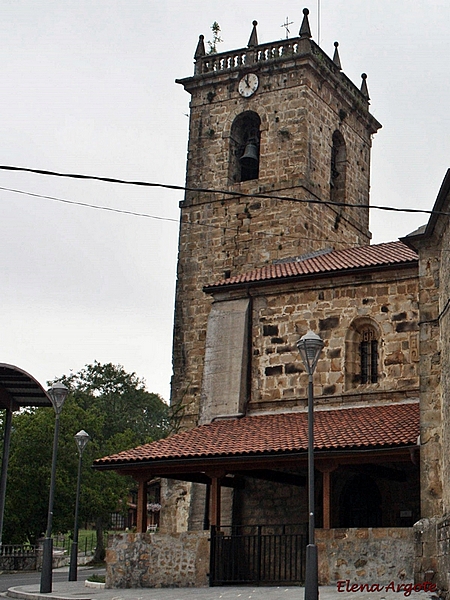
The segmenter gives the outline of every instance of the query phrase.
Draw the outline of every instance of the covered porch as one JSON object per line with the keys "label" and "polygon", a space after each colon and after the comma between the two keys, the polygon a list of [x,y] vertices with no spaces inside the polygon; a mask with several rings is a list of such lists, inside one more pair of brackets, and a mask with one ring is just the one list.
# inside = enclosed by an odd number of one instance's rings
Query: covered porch
{"label": "covered porch", "polygon": [[[191,527],[183,534],[214,540],[209,553],[208,577],[204,584],[266,581],[262,562],[254,567],[250,578],[248,569],[224,571],[223,564],[249,564],[249,555],[271,546],[274,550],[265,550],[265,564],[280,563],[267,576],[270,583],[286,582],[301,583],[303,547],[306,543],[307,511],[307,416],[305,411],[220,419],[154,443],[98,460],[94,466],[99,469],[113,469],[138,481],[137,514],[137,534],[148,538],[147,529],[147,491],[149,482],[156,477],[190,482],[196,499],[197,512],[202,511],[201,526]],[[316,517],[321,583],[328,584],[342,573],[348,578],[358,570],[360,579],[364,577],[365,567],[373,558],[368,559],[364,547],[374,543],[395,549],[397,567],[413,572],[412,525],[419,517],[419,480],[418,459],[419,409],[417,401],[383,406],[317,411],[315,418]],[[173,538],[179,532],[166,532]]]}

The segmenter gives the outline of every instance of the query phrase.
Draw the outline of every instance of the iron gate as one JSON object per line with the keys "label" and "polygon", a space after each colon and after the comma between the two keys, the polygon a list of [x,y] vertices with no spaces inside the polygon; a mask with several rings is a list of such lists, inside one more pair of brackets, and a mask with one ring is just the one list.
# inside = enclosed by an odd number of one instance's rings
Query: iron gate
{"label": "iron gate", "polygon": [[282,583],[294,583],[299,584],[304,582],[306,548],[307,538],[304,531],[288,530],[287,526],[260,526],[251,527],[223,527],[219,530],[211,526],[210,570],[209,581],[211,586],[233,584],[253,584],[268,585]]}

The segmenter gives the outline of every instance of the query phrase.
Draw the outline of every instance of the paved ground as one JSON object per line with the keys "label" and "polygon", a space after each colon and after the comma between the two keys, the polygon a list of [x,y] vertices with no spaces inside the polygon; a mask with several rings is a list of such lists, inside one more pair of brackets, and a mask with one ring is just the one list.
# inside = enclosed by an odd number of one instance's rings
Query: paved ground
{"label": "paved ground", "polygon": [[[77,582],[58,582],[53,584],[53,592],[49,594],[39,594],[39,585],[27,585],[8,589],[7,596],[24,600],[44,600],[48,598],[70,600],[251,600],[304,600],[304,588],[298,587],[233,587],[162,589],[114,589],[90,588],[86,587],[84,581]],[[404,589],[398,591],[384,590],[369,592],[362,592],[343,589],[339,592],[337,586],[321,587],[319,592],[320,600],[400,600],[406,597],[412,600],[429,600],[437,596],[427,592]]]}

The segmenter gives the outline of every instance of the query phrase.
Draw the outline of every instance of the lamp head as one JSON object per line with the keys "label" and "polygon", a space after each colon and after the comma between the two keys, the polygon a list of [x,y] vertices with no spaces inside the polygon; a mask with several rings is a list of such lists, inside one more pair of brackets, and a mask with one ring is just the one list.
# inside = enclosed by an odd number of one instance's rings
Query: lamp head
{"label": "lamp head", "polygon": [[66,399],[70,390],[63,383],[59,382],[55,382],[48,391],[52,404],[57,415],[59,414]]}
{"label": "lamp head", "polygon": [[81,455],[90,439],[89,435],[85,430],[81,430],[74,436],[77,447],[80,454]]}
{"label": "lamp head", "polygon": [[314,373],[322,348],[323,350],[324,342],[318,335],[311,331],[309,331],[297,341],[297,346],[308,375],[312,375]]}

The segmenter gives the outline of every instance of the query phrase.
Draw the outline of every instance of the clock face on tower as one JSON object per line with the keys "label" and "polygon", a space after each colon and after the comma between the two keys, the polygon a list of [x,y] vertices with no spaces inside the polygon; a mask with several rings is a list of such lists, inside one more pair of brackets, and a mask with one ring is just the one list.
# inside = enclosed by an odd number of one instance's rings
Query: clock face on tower
{"label": "clock face on tower", "polygon": [[255,93],[259,85],[259,81],[258,76],[254,73],[250,73],[246,75],[239,81],[238,90],[241,96],[245,97],[249,97]]}

